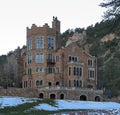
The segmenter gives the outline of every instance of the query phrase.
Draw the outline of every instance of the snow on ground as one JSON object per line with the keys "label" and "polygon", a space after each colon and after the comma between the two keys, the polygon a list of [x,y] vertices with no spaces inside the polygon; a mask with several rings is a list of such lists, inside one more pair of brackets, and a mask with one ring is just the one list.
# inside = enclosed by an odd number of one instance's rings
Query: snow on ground
{"label": "snow on ground", "polygon": [[79,101],[65,100],[56,100],[56,106],[54,107],[50,105],[46,104],[41,104],[37,106],[35,106],[36,109],[43,110],[47,110],[51,111],[56,110],[71,109],[72,111],[72,109],[76,110],[81,109],[86,109],[101,110],[109,110],[116,109],[120,109],[120,105],[119,103],[111,102],[99,102],[85,101]]}
{"label": "snow on ground", "polygon": [[29,102],[33,102],[35,100],[33,99],[21,97],[13,97],[7,96],[3,96],[1,97],[0,98],[0,108],[3,108],[9,106],[15,106]]}
{"label": "snow on ground", "polygon": [[[112,111],[113,113],[117,112],[115,113],[119,113],[114,115],[120,115],[120,104],[115,102],[97,102],[87,101],[83,101],[67,100],[54,100],[56,101],[56,105],[54,106],[52,106],[48,104],[42,103],[44,104],[39,104],[39,105],[34,107],[34,109],[41,110],[54,111],[67,109],[71,110],[75,109],[74,110],[86,109],[89,110],[87,109],[96,110],[101,110]],[[38,98],[31,98],[15,97],[7,97],[2,96],[1,98],[0,96],[0,108],[3,108],[7,106],[15,106],[29,102],[32,102],[38,100]]]}

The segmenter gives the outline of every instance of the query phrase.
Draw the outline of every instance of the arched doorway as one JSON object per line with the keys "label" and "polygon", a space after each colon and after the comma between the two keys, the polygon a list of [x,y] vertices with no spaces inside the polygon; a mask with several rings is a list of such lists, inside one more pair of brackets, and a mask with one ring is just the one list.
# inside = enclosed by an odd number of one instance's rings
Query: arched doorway
{"label": "arched doorway", "polygon": [[56,95],[55,97],[55,94],[50,94],[50,99],[55,99]]}
{"label": "arched doorway", "polygon": [[100,97],[98,96],[96,96],[95,99],[95,101],[100,101]]}
{"label": "arched doorway", "polygon": [[49,87],[53,85],[52,84],[51,82],[48,82],[48,85]]}
{"label": "arched doorway", "polygon": [[81,95],[80,98],[80,100],[86,101],[87,99],[88,98],[84,95]]}
{"label": "arched doorway", "polygon": [[60,99],[64,99],[64,94],[60,94]]}
{"label": "arched doorway", "polygon": [[43,99],[44,98],[44,94],[42,93],[41,93],[38,95],[40,96],[38,97]]}

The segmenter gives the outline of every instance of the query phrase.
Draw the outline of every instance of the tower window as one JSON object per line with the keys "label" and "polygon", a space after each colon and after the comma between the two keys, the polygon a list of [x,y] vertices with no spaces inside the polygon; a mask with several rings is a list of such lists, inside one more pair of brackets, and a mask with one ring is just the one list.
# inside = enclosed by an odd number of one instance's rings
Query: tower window
{"label": "tower window", "polygon": [[41,49],[44,48],[44,38],[40,36],[37,36],[36,39],[36,47],[37,49]]}
{"label": "tower window", "polygon": [[27,42],[28,50],[30,50],[32,49],[32,38],[30,38],[32,37],[28,38],[28,44]]}
{"label": "tower window", "polygon": [[54,38],[50,37],[48,39],[48,49],[54,49]]}

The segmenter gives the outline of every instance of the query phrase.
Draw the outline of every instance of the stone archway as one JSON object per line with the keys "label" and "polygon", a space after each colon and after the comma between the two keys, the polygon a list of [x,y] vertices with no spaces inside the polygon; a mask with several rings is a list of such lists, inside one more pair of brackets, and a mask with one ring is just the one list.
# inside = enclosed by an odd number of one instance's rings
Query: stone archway
{"label": "stone archway", "polygon": [[100,96],[96,96],[95,99],[95,101],[100,101]]}
{"label": "stone archway", "polygon": [[80,98],[80,100],[86,101],[87,99],[86,95],[81,95]]}
{"label": "stone archway", "polygon": [[43,99],[44,98],[44,94],[42,93],[40,93],[39,96],[39,98]]}
{"label": "stone archway", "polygon": [[64,99],[64,94],[60,94],[60,99]]}
{"label": "stone archway", "polygon": [[56,97],[56,95],[52,93],[51,95],[50,93],[50,99],[55,99]]}

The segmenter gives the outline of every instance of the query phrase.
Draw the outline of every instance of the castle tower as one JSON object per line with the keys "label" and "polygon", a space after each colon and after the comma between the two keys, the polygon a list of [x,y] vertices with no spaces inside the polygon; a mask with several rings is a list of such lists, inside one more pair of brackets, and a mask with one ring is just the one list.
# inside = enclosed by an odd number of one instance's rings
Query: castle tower
{"label": "castle tower", "polygon": [[52,27],[56,32],[56,47],[57,49],[60,48],[60,42],[61,44],[60,37],[60,21],[57,19],[58,18],[53,16]]}
{"label": "castle tower", "polygon": [[[26,88],[33,88],[41,87],[49,85],[50,80],[51,81],[54,81],[55,77],[53,74],[53,76],[51,75],[54,71],[55,59],[56,56],[55,55],[56,50],[60,48],[60,21],[57,20],[57,18],[53,18],[52,27],[51,29],[47,23],[45,24],[41,27],[37,27],[37,25],[33,24],[31,28],[27,28],[27,37],[26,39],[27,43],[26,60],[25,75],[23,78],[23,87]],[[48,76],[50,77],[47,77]]]}

